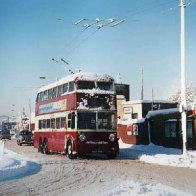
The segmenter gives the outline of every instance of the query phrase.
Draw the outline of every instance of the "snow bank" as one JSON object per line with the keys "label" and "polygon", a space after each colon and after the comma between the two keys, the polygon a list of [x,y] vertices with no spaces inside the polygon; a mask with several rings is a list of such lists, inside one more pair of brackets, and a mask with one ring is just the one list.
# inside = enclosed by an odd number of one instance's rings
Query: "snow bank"
{"label": "snow bank", "polygon": [[0,141],[0,161],[2,159],[4,152],[4,142]]}
{"label": "snow bank", "polygon": [[145,162],[149,163],[153,163],[163,165],[173,166],[180,167],[186,167],[194,169],[196,169],[196,151],[188,151],[187,155],[183,155],[181,150],[180,149],[170,148],[166,148],[161,146],[153,145],[155,144],[143,145],[132,145],[123,143],[121,139],[119,142],[120,148],[120,152],[119,157],[124,157],[132,159],[138,159]]}
{"label": "snow bank", "polygon": [[103,195],[107,195],[111,196],[120,195],[128,195],[126,196],[133,195],[138,195],[153,196],[164,195],[171,196],[169,195],[185,196],[183,195],[189,196],[193,195],[193,194],[179,190],[176,189],[162,184],[160,183],[156,184],[144,183],[133,181],[125,180],[127,181],[121,180],[117,186],[114,188],[109,190],[105,192],[108,193]]}
{"label": "snow bank", "polygon": [[25,176],[34,174],[41,170],[41,166],[34,161],[36,160],[31,160],[26,157],[23,156],[9,150],[5,149],[4,148],[4,142],[2,141],[0,141],[0,182],[2,181],[20,178]]}

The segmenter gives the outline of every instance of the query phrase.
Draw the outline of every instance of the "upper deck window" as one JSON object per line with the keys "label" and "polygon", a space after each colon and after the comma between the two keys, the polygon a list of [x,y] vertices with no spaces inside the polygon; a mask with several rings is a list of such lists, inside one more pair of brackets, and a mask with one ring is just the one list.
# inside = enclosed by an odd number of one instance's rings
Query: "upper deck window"
{"label": "upper deck window", "polygon": [[54,87],[52,93],[52,98],[55,98],[57,95],[57,87]]}
{"label": "upper deck window", "polygon": [[97,82],[97,88],[101,89],[99,90],[113,91],[113,83],[109,82]]}
{"label": "upper deck window", "polygon": [[74,90],[74,82],[69,82],[69,92],[75,91]]}
{"label": "upper deck window", "polygon": [[90,81],[78,81],[77,84],[77,89],[91,89],[95,88],[95,83]]}
{"label": "upper deck window", "polygon": [[58,87],[58,91],[57,95],[58,97],[62,95],[60,94],[63,94],[63,86],[61,85],[59,86]]}
{"label": "upper deck window", "polygon": [[52,89],[49,89],[48,92],[48,99],[52,99]]}
{"label": "upper deck window", "polygon": [[47,90],[45,91],[44,92],[43,100],[47,100],[48,98],[48,91]]}
{"label": "upper deck window", "polygon": [[66,84],[63,84],[63,93],[66,93],[68,90],[68,83],[64,83]]}
{"label": "upper deck window", "polygon": [[41,100],[40,97],[40,93],[38,93],[36,101],[39,102]]}
{"label": "upper deck window", "polygon": [[44,100],[44,92],[41,92],[40,95],[41,102],[42,101]]}

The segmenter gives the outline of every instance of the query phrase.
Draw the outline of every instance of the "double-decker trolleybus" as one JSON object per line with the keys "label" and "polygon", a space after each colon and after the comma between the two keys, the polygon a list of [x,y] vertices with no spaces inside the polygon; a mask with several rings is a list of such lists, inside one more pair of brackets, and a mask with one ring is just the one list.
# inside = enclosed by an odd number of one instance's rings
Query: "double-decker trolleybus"
{"label": "double-decker trolleybus", "polygon": [[79,154],[83,154],[95,152],[106,154],[110,158],[115,158],[119,151],[117,135],[116,97],[114,79],[107,75],[101,75],[89,73],[77,73],[61,79],[55,82],[40,88],[37,95],[35,112],[36,118],[34,136],[34,147],[38,148],[38,151],[45,153],[53,152],[66,153],[69,158],[75,158]]}

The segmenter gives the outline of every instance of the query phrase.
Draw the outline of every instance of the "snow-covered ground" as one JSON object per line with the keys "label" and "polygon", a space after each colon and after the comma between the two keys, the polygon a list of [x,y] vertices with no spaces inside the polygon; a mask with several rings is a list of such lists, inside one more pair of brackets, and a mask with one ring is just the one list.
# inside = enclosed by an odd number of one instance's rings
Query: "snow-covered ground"
{"label": "snow-covered ground", "polygon": [[187,151],[187,155],[182,155],[182,150],[174,148],[166,148],[161,146],[153,145],[155,144],[145,145],[132,145],[123,143],[120,139],[119,143],[121,151],[119,155],[120,158],[135,159],[149,163],[153,163],[157,164],[164,165],[179,167],[186,167],[194,169],[196,169],[196,151]]}
{"label": "snow-covered ground", "polygon": [[[146,146],[142,145],[137,146],[124,144],[120,140],[120,153],[116,159],[138,159],[146,162],[167,165],[173,166],[188,167],[196,169],[196,152],[189,153],[186,157],[181,155],[181,151],[177,149],[173,149],[165,148],[151,144]],[[191,195],[190,193],[184,192],[162,184],[158,183],[157,184],[143,183],[137,181],[114,179],[112,182],[107,182],[102,184],[102,188],[104,195],[142,195],[140,194],[149,195]],[[4,148],[4,143],[0,140],[0,182],[11,179],[15,179],[26,176],[36,173],[41,170],[41,166],[35,161],[11,151]]]}
{"label": "snow-covered ground", "polygon": [[4,148],[4,142],[2,141],[0,141],[0,182],[3,181],[11,179],[15,179],[19,178],[36,173],[40,170],[41,166],[38,164],[37,164],[35,160],[32,160],[24,156],[18,154],[14,152]]}

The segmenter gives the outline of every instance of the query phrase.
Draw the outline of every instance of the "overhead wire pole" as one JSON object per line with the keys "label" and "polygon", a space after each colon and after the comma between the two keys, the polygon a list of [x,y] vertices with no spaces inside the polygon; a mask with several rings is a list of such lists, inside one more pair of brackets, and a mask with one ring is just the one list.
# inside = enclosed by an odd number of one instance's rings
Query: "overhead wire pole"
{"label": "overhead wire pole", "polygon": [[141,86],[142,84],[141,89],[141,100],[145,99],[144,98],[144,92],[143,79],[143,65],[142,67],[142,71],[141,75],[142,73],[141,78],[142,76],[141,81],[142,79],[141,84],[142,82]]}
{"label": "overhead wire pole", "polygon": [[186,79],[185,62],[185,9],[186,5],[185,4],[185,0],[180,0],[181,14],[181,107],[181,127],[183,139],[183,154],[186,155],[187,151],[186,146],[187,142],[186,125],[186,112],[187,108],[186,101]]}

